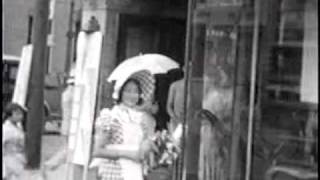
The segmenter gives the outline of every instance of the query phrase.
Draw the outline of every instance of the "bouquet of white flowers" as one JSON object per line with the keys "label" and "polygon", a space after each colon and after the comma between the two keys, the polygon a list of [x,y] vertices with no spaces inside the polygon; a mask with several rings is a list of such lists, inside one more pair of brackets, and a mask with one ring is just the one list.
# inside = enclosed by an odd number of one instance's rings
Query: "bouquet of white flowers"
{"label": "bouquet of white flowers", "polygon": [[155,136],[153,140],[156,148],[155,149],[154,154],[155,152],[155,161],[158,167],[159,166],[167,166],[172,165],[175,159],[177,159],[178,156],[180,152],[180,148],[178,142],[173,138],[171,134],[169,134],[167,130],[163,130],[161,131],[157,131]]}
{"label": "bouquet of white flowers", "polygon": [[151,157],[152,157],[147,166],[148,166],[148,173],[146,173],[146,180],[170,180],[172,175],[173,169],[171,168],[175,166],[175,161],[178,157],[181,151],[180,147],[179,145],[182,133],[180,133],[180,132],[182,128],[177,129],[177,130],[171,134],[166,130],[158,131],[156,132],[154,137],[152,139],[153,145],[153,149]]}

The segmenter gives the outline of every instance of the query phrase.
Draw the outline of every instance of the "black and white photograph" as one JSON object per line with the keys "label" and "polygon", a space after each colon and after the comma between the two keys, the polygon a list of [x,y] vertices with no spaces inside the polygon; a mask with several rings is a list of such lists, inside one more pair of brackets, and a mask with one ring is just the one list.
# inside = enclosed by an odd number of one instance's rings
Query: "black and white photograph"
{"label": "black and white photograph", "polygon": [[319,87],[318,70],[318,0],[2,0],[2,180],[318,180],[318,91]]}

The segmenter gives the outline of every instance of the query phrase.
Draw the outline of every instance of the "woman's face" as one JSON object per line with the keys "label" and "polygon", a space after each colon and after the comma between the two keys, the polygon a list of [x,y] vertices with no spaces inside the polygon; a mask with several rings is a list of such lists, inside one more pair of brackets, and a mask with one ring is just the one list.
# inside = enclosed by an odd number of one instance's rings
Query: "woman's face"
{"label": "woman's face", "polygon": [[140,94],[139,93],[139,89],[137,84],[133,82],[129,82],[124,86],[122,94],[122,103],[130,107],[134,106],[138,104]]}
{"label": "woman's face", "polygon": [[11,119],[15,122],[21,122],[23,119],[24,114],[23,113],[20,109],[16,109],[18,110],[14,110],[12,113],[12,118]]}

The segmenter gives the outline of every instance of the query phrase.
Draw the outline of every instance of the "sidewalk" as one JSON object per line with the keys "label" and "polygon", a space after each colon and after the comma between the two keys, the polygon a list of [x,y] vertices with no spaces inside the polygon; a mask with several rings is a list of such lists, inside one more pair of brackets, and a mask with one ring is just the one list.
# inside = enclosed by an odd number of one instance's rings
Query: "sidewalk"
{"label": "sidewalk", "polygon": [[[49,123],[47,124],[46,125],[46,133],[42,135],[41,159],[41,163],[40,167],[42,167],[43,163],[45,162],[60,150],[63,140],[63,138],[58,134],[59,130],[57,126],[55,124]],[[40,169],[34,170],[26,170],[25,173],[25,180],[54,180],[58,179],[63,180],[63,177],[65,177],[65,171],[66,167],[64,166],[60,166],[62,167],[59,167],[55,170],[47,173],[47,178],[44,179],[41,175],[41,173],[42,173]]]}

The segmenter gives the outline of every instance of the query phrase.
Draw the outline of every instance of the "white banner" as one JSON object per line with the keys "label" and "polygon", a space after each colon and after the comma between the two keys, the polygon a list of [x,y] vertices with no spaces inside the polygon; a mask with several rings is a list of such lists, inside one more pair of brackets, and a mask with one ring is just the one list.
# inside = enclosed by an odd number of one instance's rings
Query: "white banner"
{"label": "white banner", "polygon": [[22,48],[22,53],[16,78],[15,86],[13,95],[12,102],[15,102],[21,105],[26,106],[26,100],[28,88],[30,73],[32,58],[32,45],[27,45]]}
{"label": "white banner", "polygon": [[84,165],[88,162],[90,153],[91,141],[93,124],[95,112],[96,99],[98,86],[100,57],[102,45],[102,32],[96,32],[89,35],[81,31],[78,37],[77,51],[78,51],[76,64],[75,77],[75,86],[73,98],[72,113],[72,117],[70,127],[69,144],[69,148],[72,152],[71,162],[77,164]]}

